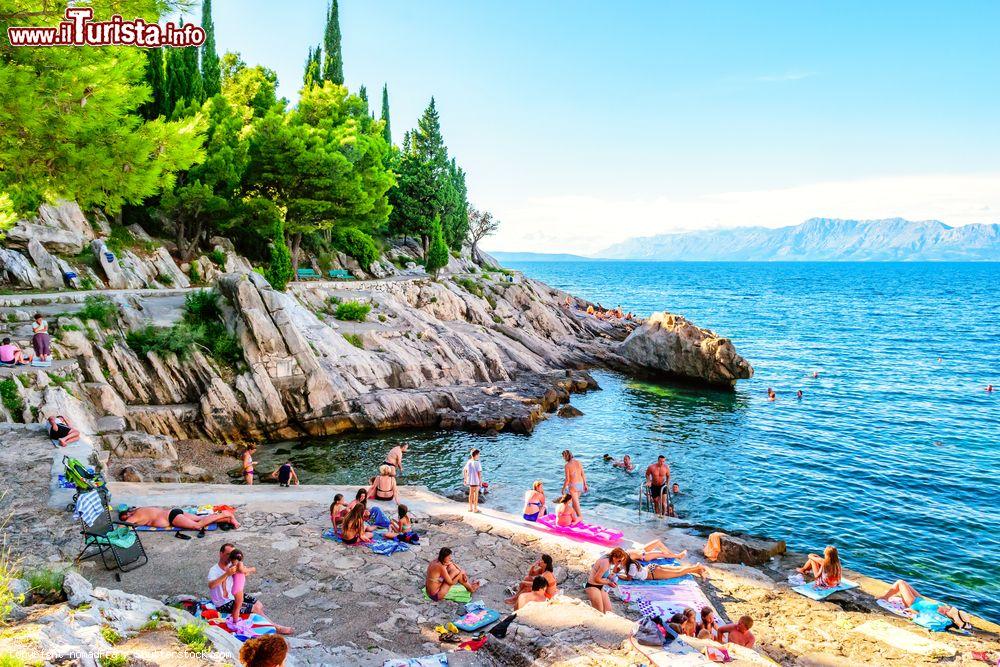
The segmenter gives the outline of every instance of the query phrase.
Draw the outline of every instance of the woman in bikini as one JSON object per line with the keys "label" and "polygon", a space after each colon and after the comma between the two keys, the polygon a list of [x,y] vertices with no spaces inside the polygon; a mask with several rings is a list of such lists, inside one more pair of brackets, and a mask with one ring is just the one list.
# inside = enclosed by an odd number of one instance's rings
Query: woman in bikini
{"label": "woman in bikini", "polygon": [[397,539],[403,541],[409,541],[412,534],[412,526],[411,521],[408,515],[408,507],[402,503],[397,506],[397,518],[391,520],[389,529],[384,534],[385,539]]}
{"label": "woman in bikini", "polygon": [[700,620],[697,627],[697,637],[700,639],[708,639],[716,641],[718,634],[718,620],[714,611],[711,607],[702,607]]}
{"label": "woman in bikini", "polygon": [[394,467],[384,463],[379,470],[379,475],[375,477],[367,491],[367,496],[375,500],[384,501],[392,501],[398,503],[398,494]]}
{"label": "woman in bikini", "polygon": [[558,499],[556,508],[557,520],[557,525],[565,527],[574,525],[580,521],[580,517],[575,510],[573,498],[570,494],[566,494]]}
{"label": "woman in bikini", "polygon": [[364,522],[365,505],[362,502],[354,505],[343,519],[341,527],[341,539],[344,544],[352,545],[361,542],[366,542],[371,540],[374,533]]}
{"label": "woman in bikini", "polygon": [[531,592],[535,578],[541,577],[546,581],[545,598],[550,600],[558,593],[557,582],[554,575],[553,559],[547,554],[542,554],[538,560],[529,569],[527,574],[515,590],[513,587],[507,589],[508,597],[505,602],[510,605],[514,605],[519,595],[526,592]]}
{"label": "woman in bikini", "polygon": [[244,482],[248,485],[253,485],[254,468],[255,462],[253,459],[253,455],[255,448],[252,444],[246,447],[242,456],[242,462]]}
{"label": "woman in bikini", "polygon": [[443,601],[454,584],[464,586],[470,593],[475,593],[482,584],[481,581],[470,582],[467,573],[452,561],[452,550],[444,546],[439,552],[438,557],[428,565],[425,580],[425,586],[428,597],[434,602]]}
{"label": "woman in bikini", "polygon": [[832,588],[838,586],[842,579],[842,568],[838,551],[835,546],[826,546],[823,557],[813,554],[808,554],[806,563],[796,570],[802,574],[810,574],[814,577],[816,588]]}
{"label": "woman in bikini", "polygon": [[546,499],[542,481],[538,480],[533,483],[532,492],[525,505],[523,513],[523,518],[527,521],[535,522],[541,515],[545,507]]}
{"label": "woman in bikini", "polygon": [[334,529],[338,529],[344,515],[346,515],[348,508],[347,504],[343,500],[343,494],[339,493],[335,495],[334,500],[329,509],[331,523]]}
{"label": "woman in bikini", "polygon": [[599,558],[591,568],[585,588],[585,592],[593,608],[603,613],[608,613],[612,611],[611,601],[605,586],[617,587],[613,572],[623,565],[628,557],[624,550],[616,547],[609,553]]}
{"label": "woman in bikini", "polygon": [[646,544],[639,550],[629,550],[628,555],[635,560],[646,561],[663,558],[680,560],[686,558],[687,550],[683,550],[676,553],[672,551],[660,540],[655,540]]}
{"label": "woman in bikini", "polygon": [[897,580],[888,591],[877,599],[887,601],[894,597],[899,598],[904,606],[919,615],[934,617],[934,615],[940,616],[942,624],[951,623],[945,629],[952,625],[963,631],[971,631],[973,627],[971,620],[967,614],[956,607],[948,605],[943,605],[920,595],[907,581]]}
{"label": "woman in bikini", "polygon": [[626,555],[626,560],[618,571],[621,579],[633,581],[662,580],[676,578],[691,574],[706,579],[705,566],[700,564],[675,566],[654,564],[642,565],[631,557],[631,555]]}
{"label": "woman in bikini", "polygon": [[697,634],[697,618],[694,609],[690,608],[685,608],[683,612],[683,620],[681,624],[681,634],[688,636],[695,637]]}

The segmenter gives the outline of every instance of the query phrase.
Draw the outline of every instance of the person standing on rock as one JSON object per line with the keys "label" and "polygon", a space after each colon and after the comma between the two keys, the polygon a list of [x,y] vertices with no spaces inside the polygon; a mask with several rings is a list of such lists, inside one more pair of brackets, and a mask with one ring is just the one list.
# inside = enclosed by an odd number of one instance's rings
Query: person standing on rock
{"label": "person standing on rock", "polygon": [[563,493],[571,496],[573,508],[576,513],[578,518],[582,516],[579,500],[581,495],[589,491],[585,473],[582,465],[579,460],[575,459],[569,450],[564,450],[562,453],[565,463],[564,470],[564,476]]}
{"label": "person standing on rock", "polygon": [[243,475],[246,485],[253,485],[254,468],[255,462],[253,459],[253,454],[256,448],[251,444],[246,447],[243,453],[242,458]]}
{"label": "person standing on rock", "polygon": [[32,344],[36,357],[42,362],[47,362],[51,354],[50,346],[51,342],[50,336],[48,332],[48,325],[41,313],[35,313],[32,328],[33,335],[32,340]]}
{"label": "person standing on rock", "polygon": [[667,509],[668,487],[670,475],[670,467],[666,464],[664,455],[660,455],[657,459],[656,463],[648,466],[645,473],[646,479],[646,484],[649,489],[650,496],[653,502],[655,513],[659,516],[667,516]]}
{"label": "person standing on rock", "polygon": [[384,464],[385,465],[393,466],[396,470],[397,475],[403,472],[403,456],[408,450],[408,443],[401,443],[392,448],[387,455]]}
{"label": "person standing on rock", "polygon": [[469,489],[469,512],[479,513],[478,504],[479,491],[482,484],[482,470],[479,458],[480,451],[474,448],[471,452],[470,457],[463,470],[463,482]]}

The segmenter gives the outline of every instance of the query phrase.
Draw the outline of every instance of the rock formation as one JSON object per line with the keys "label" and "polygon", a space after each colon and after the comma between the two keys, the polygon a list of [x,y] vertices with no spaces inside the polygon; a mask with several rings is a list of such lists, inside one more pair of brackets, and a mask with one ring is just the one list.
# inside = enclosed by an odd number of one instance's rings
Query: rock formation
{"label": "rock formation", "polygon": [[669,378],[698,382],[733,389],[737,380],[750,378],[753,374],[753,367],[738,354],[730,340],[720,337],[710,330],[700,328],[680,316],[664,312],[654,314],[640,327],[631,333],[618,350],[623,357],[634,364],[655,374],[663,375]]}

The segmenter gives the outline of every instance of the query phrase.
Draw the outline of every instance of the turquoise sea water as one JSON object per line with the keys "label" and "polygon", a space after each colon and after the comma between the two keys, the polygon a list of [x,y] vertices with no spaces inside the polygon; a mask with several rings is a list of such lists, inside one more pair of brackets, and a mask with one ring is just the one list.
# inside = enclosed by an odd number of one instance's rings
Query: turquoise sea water
{"label": "turquoise sea water", "polygon": [[[643,467],[662,451],[683,491],[677,503],[680,514],[692,521],[786,539],[793,550],[815,550],[836,543],[849,567],[885,579],[906,578],[925,594],[957,604],[992,619],[1000,619],[1000,390],[986,394],[985,384],[1000,385],[1000,289],[1000,264],[670,263],[576,262],[514,264],[528,275],[587,298],[644,315],[665,308],[730,337],[757,372],[732,394],[635,381],[610,373],[596,374],[604,390],[573,398],[585,417],[544,421],[530,437],[504,434],[490,438],[463,433],[424,433],[359,436],[270,447],[263,458],[272,461],[289,456],[298,463],[303,481],[354,483],[368,478],[392,442],[405,436],[412,444],[404,480],[448,492],[459,488],[461,463],[471,446],[481,447],[486,478],[496,486],[489,503],[518,513],[520,493],[535,478],[545,479],[551,495],[561,480],[561,449],[571,448],[585,463],[592,489],[582,505],[634,509],[641,472],[629,476],[600,461],[603,454],[631,454]],[[777,390],[778,401],[767,401],[767,386]]]}

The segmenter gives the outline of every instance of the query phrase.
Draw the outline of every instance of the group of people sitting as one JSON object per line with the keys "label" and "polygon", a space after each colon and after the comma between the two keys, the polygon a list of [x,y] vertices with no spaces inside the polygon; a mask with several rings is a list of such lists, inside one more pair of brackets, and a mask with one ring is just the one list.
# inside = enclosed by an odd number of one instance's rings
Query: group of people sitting
{"label": "group of people sitting", "polygon": [[397,516],[391,519],[377,506],[368,507],[369,490],[362,488],[357,491],[355,498],[349,503],[345,502],[343,494],[337,493],[329,509],[330,519],[334,532],[342,542],[349,545],[371,541],[374,537],[376,528],[384,529],[382,538],[407,542],[414,542],[418,539],[412,525],[407,506],[403,504],[397,504]]}
{"label": "group of people sitting", "polygon": [[32,328],[33,333],[31,343],[34,353],[24,351],[8,337],[3,338],[0,344],[0,365],[11,366],[31,364],[35,360],[47,364],[51,357],[51,340],[48,330],[48,324],[40,313],[35,313]]}

